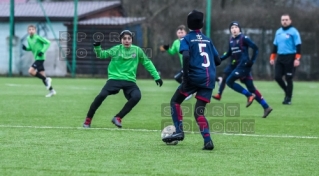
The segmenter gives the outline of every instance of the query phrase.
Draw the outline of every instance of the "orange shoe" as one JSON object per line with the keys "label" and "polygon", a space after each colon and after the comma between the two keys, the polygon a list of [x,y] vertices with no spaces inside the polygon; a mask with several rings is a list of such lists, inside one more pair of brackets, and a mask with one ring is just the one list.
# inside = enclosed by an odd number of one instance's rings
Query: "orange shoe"
{"label": "orange shoe", "polygon": [[247,103],[246,107],[249,107],[253,102],[255,98],[255,94],[253,94],[247,98]]}
{"label": "orange shoe", "polygon": [[219,94],[215,94],[217,95],[213,95],[212,98],[214,98],[216,100],[220,101],[221,99],[221,95]]}

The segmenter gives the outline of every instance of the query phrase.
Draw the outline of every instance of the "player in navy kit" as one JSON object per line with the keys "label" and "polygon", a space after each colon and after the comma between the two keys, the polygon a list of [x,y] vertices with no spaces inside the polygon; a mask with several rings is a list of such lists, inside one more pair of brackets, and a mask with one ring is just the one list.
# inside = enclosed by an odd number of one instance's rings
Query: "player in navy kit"
{"label": "player in navy kit", "polygon": [[[229,41],[229,47],[227,52],[226,52],[220,57],[221,61],[223,61],[227,59],[229,57],[231,57],[230,63],[228,65],[224,70],[224,72],[221,84],[218,91],[218,94],[214,95],[213,98],[217,100],[221,100],[223,91],[224,91],[226,84],[226,80],[227,78],[237,66],[241,57],[241,52],[232,52],[232,50],[240,50],[245,43],[244,42],[244,35],[240,34],[242,32],[241,29],[241,28],[238,23],[238,22],[233,21],[230,25],[229,28],[231,35],[231,37]],[[238,26],[239,32],[236,28],[236,30],[231,30],[232,25],[236,23]]]}
{"label": "player in navy kit", "polygon": [[[226,84],[235,91],[244,95],[247,97],[247,103],[246,107],[249,107],[252,103],[254,99],[263,107],[264,111],[263,118],[266,118],[272,110],[264,99],[259,91],[254,87],[253,80],[251,72],[251,68],[255,61],[258,54],[258,48],[248,37],[241,33],[241,30],[238,22],[232,22],[229,27],[232,34],[232,37],[230,41],[229,48],[228,52],[222,58],[222,59],[226,58],[231,55],[233,60],[231,65],[226,69],[230,73],[226,80]],[[248,90],[244,89],[241,85],[235,82],[239,78],[241,82],[245,84]],[[249,54],[248,52],[249,48],[253,48],[253,54],[251,59],[249,58]]]}
{"label": "player in navy kit", "polygon": [[170,103],[172,111],[172,119],[176,128],[176,132],[173,134],[162,139],[164,142],[181,141],[184,139],[183,125],[182,122],[183,118],[180,105],[188,95],[198,92],[195,97],[197,100],[194,115],[204,140],[204,145],[203,150],[214,150],[214,145],[210,135],[208,122],[204,114],[206,104],[210,102],[213,90],[215,86],[216,66],[221,64],[218,53],[213,44],[210,38],[206,37],[200,30],[203,26],[203,21],[204,13],[194,10],[188,14],[187,21],[188,28],[191,30],[181,41],[180,52],[183,56],[183,81],[176,91],[172,98]]}

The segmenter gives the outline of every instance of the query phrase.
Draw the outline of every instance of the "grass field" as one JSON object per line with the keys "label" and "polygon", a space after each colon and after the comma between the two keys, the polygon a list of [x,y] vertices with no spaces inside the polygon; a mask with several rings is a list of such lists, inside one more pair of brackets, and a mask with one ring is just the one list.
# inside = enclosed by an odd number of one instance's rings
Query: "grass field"
{"label": "grass field", "polygon": [[[160,134],[163,120],[170,119],[161,115],[161,104],[168,103],[177,86],[173,80],[164,80],[164,85],[160,88],[151,80],[139,80],[138,84],[142,92],[142,99],[132,112],[123,119],[123,129],[118,130],[109,122],[126,101],[122,93],[108,97],[97,112],[92,123],[91,129],[83,129],[82,124],[90,104],[105,83],[104,79],[53,79],[53,85],[58,94],[50,99],[44,97],[47,92],[39,79],[31,78],[0,78],[0,172],[0,176],[72,175],[76,176],[85,175],[186,175],[319,175],[319,139],[318,94],[319,83],[309,82],[296,82],[292,106],[282,106],[283,94],[276,82],[255,82],[257,86],[274,110],[267,119],[262,119],[263,110],[256,101],[248,110],[245,106],[245,97],[226,88],[223,99],[220,103],[240,103],[240,116],[236,119],[250,119],[255,121],[255,134],[234,134],[224,133],[212,134],[215,145],[214,151],[202,151],[203,140],[199,133],[187,133],[184,141],[175,146],[168,146],[161,141]],[[236,117],[217,117],[221,120],[230,119]],[[193,117],[185,117],[186,120],[193,121]],[[192,98],[188,103],[194,103],[196,99]]]}

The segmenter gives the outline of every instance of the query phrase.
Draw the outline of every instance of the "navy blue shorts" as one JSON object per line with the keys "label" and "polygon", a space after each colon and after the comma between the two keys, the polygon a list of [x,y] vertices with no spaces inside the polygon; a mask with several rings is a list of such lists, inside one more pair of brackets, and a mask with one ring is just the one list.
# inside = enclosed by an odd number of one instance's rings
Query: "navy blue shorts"
{"label": "navy blue shorts", "polygon": [[235,68],[237,69],[233,70],[229,76],[229,77],[233,77],[239,79],[241,80],[239,81],[242,81],[246,79],[250,79],[252,80],[253,78],[251,73],[251,69],[247,69]]}
{"label": "navy blue shorts", "polygon": [[186,97],[192,94],[196,93],[195,99],[201,100],[207,103],[209,103],[211,99],[213,91],[213,89],[199,87],[194,85],[191,85],[187,86],[184,90],[182,87],[182,83],[178,88],[178,89],[182,95],[183,94]]}

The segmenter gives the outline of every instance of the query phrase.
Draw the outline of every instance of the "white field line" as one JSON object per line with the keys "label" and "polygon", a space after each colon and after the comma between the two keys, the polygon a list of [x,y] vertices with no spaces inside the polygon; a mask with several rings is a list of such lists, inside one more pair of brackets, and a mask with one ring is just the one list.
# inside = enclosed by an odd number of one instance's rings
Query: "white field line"
{"label": "white field line", "polygon": [[[43,129],[61,129],[80,130],[98,130],[117,131],[125,131],[144,132],[161,132],[161,130],[157,130],[141,129],[128,129],[124,128],[120,129],[116,128],[93,128],[73,127],[61,127],[55,126],[57,127],[51,126],[25,126],[5,125],[0,125],[0,128],[24,128]],[[218,135],[237,136],[255,137],[274,138],[288,138],[307,139],[318,139],[319,137],[315,136],[302,136],[284,135],[280,135],[254,134],[243,134],[233,133],[235,134],[229,133],[211,133],[214,135]]]}
{"label": "white field line", "polygon": [[[67,86],[62,86],[62,88],[70,89],[83,90],[97,90],[100,88],[88,87],[83,87]],[[38,87],[38,85],[26,84],[11,84],[7,83],[4,85],[11,87]],[[60,85],[59,87],[61,87]]]}

